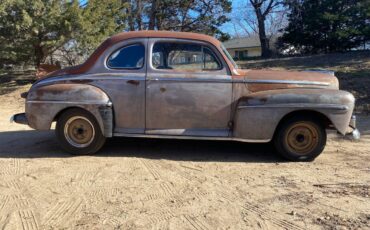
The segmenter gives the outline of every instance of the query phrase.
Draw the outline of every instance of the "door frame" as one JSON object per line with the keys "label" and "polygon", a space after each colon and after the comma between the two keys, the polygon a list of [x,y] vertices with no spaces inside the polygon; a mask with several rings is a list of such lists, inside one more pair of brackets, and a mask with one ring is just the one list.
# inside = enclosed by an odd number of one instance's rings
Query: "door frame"
{"label": "door frame", "polygon": [[[211,137],[227,137],[231,135],[231,130],[229,126],[231,115],[233,92],[232,78],[229,67],[216,47],[209,43],[202,41],[188,39],[168,38],[149,38],[147,48],[147,63],[145,99],[145,134],[150,135],[198,136]],[[212,129],[207,128],[203,129],[191,128],[187,129],[181,128],[160,128],[162,127],[155,128],[149,127],[150,112],[154,112],[149,109],[148,92],[151,86],[151,83],[160,82],[158,81],[169,82],[203,83],[208,84],[212,83],[219,84],[227,84],[228,90],[227,106],[228,113],[224,128]],[[222,66],[222,69],[218,70],[214,70],[191,72],[183,71],[185,72],[175,72],[174,70],[158,69],[154,68],[152,64],[152,53],[153,47],[156,42],[171,42],[195,44],[204,46],[211,50]],[[193,77],[189,78],[185,77],[191,74],[195,76]]]}

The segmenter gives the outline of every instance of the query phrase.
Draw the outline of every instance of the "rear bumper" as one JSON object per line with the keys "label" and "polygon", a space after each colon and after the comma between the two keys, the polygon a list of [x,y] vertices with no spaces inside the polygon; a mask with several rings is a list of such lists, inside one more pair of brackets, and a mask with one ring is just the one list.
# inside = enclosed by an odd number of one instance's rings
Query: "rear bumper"
{"label": "rear bumper", "polygon": [[21,113],[13,115],[10,119],[10,122],[14,122],[20,124],[28,125],[28,120],[25,113]]}

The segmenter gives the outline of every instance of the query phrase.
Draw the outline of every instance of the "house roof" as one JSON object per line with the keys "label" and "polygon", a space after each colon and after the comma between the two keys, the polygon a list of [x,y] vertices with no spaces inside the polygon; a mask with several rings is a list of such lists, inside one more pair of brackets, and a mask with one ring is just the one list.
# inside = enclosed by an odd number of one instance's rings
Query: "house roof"
{"label": "house roof", "polygon": [[257,47],[261,47],[259,39],[257,36],[252,36],[254,37],[248,37],[231,39],[223,43],[225,47],[225,48],[229,49],[238,48],[242,48]]}

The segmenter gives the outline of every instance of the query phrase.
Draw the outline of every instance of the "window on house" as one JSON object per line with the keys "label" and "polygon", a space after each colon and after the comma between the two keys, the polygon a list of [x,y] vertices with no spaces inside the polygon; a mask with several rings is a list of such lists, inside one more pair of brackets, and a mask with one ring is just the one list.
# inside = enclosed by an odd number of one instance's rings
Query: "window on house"
{"label": "window on house", "polygon": [[235,51],[235,56],[238,60],[242,60],[247,58],[248,56],[248,50],[238,50],[240,51]]}

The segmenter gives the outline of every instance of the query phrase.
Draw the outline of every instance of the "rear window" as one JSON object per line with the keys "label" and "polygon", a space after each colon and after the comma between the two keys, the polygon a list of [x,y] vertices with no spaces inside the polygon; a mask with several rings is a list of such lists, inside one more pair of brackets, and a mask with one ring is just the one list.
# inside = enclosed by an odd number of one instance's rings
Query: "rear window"
{"label": "rear window", "polygon": [[112,53],[108,59],[107,64],[108,68],[127,69],[139,69],[143,67],[144,63],[145,52],[145,48],[144,45],[140,44],[136,44],[132,45],[128,45],[130,46],[123,47]]}

